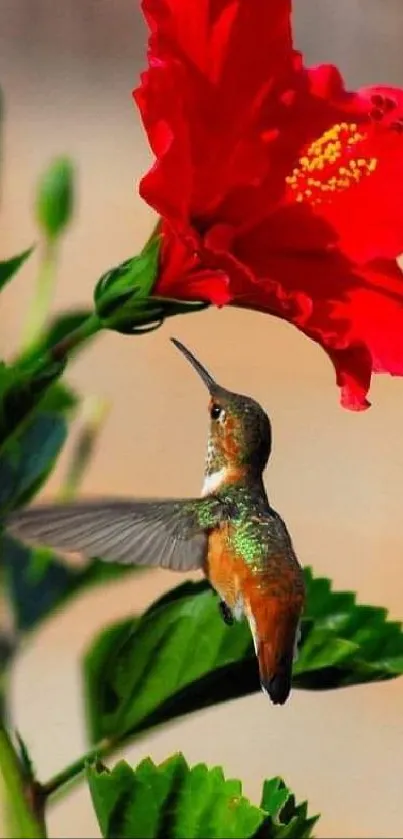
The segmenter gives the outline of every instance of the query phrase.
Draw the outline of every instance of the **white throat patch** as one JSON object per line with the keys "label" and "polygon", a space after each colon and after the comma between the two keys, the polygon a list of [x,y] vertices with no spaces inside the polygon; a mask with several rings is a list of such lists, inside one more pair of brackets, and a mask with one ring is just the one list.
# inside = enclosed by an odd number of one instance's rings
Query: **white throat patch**
{"label": "white throat patch", "polygon": [[227,473],[227,468],[223,466],[220,470],[205,475],[204,483],[202,489],[202,497],[214,492],[218,489],[225,480]]}
{"label": "white throat patch", "polygon": [[214,492],[218,489],[225,480],[228,467],[224,466],[218,469],[214,469],[215,450],[213,441],[210,435],[208,441],[205,468],[205,473],[204,482],[201,493],[202,497]]}

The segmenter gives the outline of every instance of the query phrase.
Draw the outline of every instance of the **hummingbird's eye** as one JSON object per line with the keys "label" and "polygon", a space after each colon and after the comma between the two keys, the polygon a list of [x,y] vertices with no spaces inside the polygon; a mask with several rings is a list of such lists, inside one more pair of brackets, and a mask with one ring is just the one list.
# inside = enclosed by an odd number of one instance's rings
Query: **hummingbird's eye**
{"label": "hummingbird's eye", "polygon": [[210,415],[212,419],[217,420],[220,416],[222,410],[220,406],[216,403],[212,403],[210,410]]}

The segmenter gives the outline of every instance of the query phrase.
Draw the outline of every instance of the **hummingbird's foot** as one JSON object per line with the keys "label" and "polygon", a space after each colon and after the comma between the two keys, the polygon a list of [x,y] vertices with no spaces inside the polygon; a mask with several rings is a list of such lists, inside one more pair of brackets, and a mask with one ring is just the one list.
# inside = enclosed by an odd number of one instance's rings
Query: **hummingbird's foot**
{"label": "hummingbird's foot", "polygon": [[219,603],[219,609],[222,617],[224,621],[227,625],[233,625],[234,621],[234,618],[231,610],[225,602],[221,600]]}

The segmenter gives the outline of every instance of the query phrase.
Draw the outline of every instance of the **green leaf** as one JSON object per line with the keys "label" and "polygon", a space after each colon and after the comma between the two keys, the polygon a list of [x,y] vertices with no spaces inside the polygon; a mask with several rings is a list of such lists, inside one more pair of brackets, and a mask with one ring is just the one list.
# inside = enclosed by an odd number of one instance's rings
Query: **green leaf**
{"label": "green leaf", "polygon": [[20,760],[7,732],[1,727],[0,732],[0,776],[3,788],[4,804],[3,812],[6,816],[8,830],[7,835],[11,839],[23,837],[27,839],[39,839],[46,836],[42,815],[33,811],[31,802],[34,797],[35,788],[26,776],[23,765]]}
{"label": "green leaf", "polygon": [[39,182],[35,205],[37,220],[46,237],[51,240],[56,238],[62,234],[70,221],[73,213],[74,195],[74,171],[72,161],[63,157],[54,160],[42,176]]}
{"label": "green leaf", "polygon": [[103,837],[118,839],[194,839],[246,839],[253,836],[265,817],[264,812],[243,797],[241,782],[234,780],[226,780],[220,767],[209,769],[203,763],[190,768],[181,754],[177,754],[158,766],[149,759],[143,760],[134,771],[126,762],[122,761],[110,772],[103,767],[97,766],[88,768],[87,775],[94,807]]}
{"label": "green leaf", "polygon": [[[106,736],[122,739],[174,717],[260,690],[256,661],[248,627],[245,622],[227,627],[219,615],[217,597],[205,582],[184,584],[174,589],[158,601],[142,616],[132,622],[126,621],[103,631],[87,653],[84,663],[87,703],[87,715],[91,738],[96,742]],[[391,678],[403,673],[403,636],[401,624],[386,621],[386,611],[372,607],[356,606],[354,594],[332,591],[328,580],[314,578],[310,569],[305,569],[308,601],[302,629],[303,638],[299,658],[295,666],[293,687],[320,690]]]}
{"label": "green leaf", "polygon": [[19,760],[24,778],[28,780],[35,780],[35,772],[34,765],[29,753],[28,748],[25,742],[21,736],[18,731],[15,732],[16,748],[16,753],[18,754]]}
{"label": "green leaf", "polygon": [[403,674],[403,634],[401,622],[387,620],[388,613],[385,608],[357,604],[353,592],[333,591],[329,579],[314,577],[311,568],[306,568],[305,575],[308,593],[307,619],[304,634],[304,641],[294,671],[294,684],[306,689],[323,690],[374,681],[387,680]]}
{"label": "green leaf", "polygon": [[0,361],[0,400],[3,399],[3,396],[11,386],[16,378],[16,374],[14,368],[5,364],[3,361]]}
{"label": "green leaf", "polygon": [[[31,360],[35,360],[41,356],[72,332],[80,327],[85,323],[92,313],[90,309],[82,309],[75,311],[68,311],[56,316],[50,323],[41,335],[40,339],[19,359],[19,363],[26,364]],[[89,344],[87,340],[86,346]],[[80,345],[77,349],[81,349]]]}
{"label": "green leaf", "polygon": [[79,400],[77,395],[71,387],[64,382],[60,381],[56,381],[49,388],[41,399],[40,409],[44,412],[56,412],[65,415],[67,415],[77,407]]}
{"label": "green leaf", "polygon": [[130,572],[128,567],[108,564],[96,559],[79,568],[69,565],[57,557],[49,550],[44,548],[32,549],[4,534],[0,542],[0,554],[4,571],[4,582],[14,615],[15,626],[19,633],[30,631],[36,628],[57,609],[65,605],[71,598],[92,585],[108,583]]}
{"label": "green leaf", "polygon": [[38,491],[47,476],[63,446],[67,435],[67,427],[66,422],[62,415],[54,412],[37,412],[9,446],[5,447],[0,455],[0,509],[5,510],[30,500],[32,494]]}
{"label": "green leaf", "polygon": [[[2,685],[1,683],[3,671],[11,660],[15,651],[15,640],[9,632],[0,631],[0,721],[2,718],[2,709],[1,705],[2,701]],[[3,582],[3,575],[0,581]]]}
{"label": "green leaf", "polygon": [[189,313],[201,311],[209,307],[210,303],[206,301],[182,300],[171,298],[164,298],[156,296],[153,296],[153,301],[161,306],[164,319],[173,316],[181,314],[189,314]]}
{"label": "green leaf", "polygon": [[18,271],[23,264],[30,256],[34,248],[32,246],[16,256],[4,261],[0,261],[0,291],[6,284]]}
{"label": "green leaf", "polygon": [[59,378],[65,368],[65,362],[52,362],[38,364],[30,369],[18,366],[8,367],[0,363],[0,452],[10,437],[16,434],[23,422],[27,420],[52,384]]}
{"label": "green leaf", "polygon": [[256,835],[260,839],[308,839],[312,834],[312,830],[319,817],[315,816],[308,816],[308,806],[306,801],[297,805],[294,796],[281,778],[276,777],[264,782],[261,804],[261,808],[267,813],[267,817]]}
{"label": "green leaf", "polygon": [[[87,586],[115,579],[131,570],[94,560],[79,567],[72,567],[51,552],[44,550],[33,550],[4,535],[0,547],[0,557],[5,576],[5,585],[14,614],[16,627],[20,632],[33,629],[53,611]],[[67,434],[66,412],[74,405],[73,396],[59,383],[54,383],[41,403],[50,409],[36,411],[15,436],[8,441],[0,455],[0,507],[4,516],[9,510],[28,502],[39,490],[48,476],[63,445]]]}
{"label": "green leaf", "polygon": [[204,584],[187,583],[174,590],[172,600],[167,596],[155,604],[138,620],[125,622],[118,627],[113,627],[114,643],[113,649],[109,650],[110,629],[104,631],[86,656],[85,671],[89,719],[91,735],[95,742],[105,736],[124,736],[204,706],[259,689],[250,635],[241,623],[228,628],[218,614],[218,600]]}

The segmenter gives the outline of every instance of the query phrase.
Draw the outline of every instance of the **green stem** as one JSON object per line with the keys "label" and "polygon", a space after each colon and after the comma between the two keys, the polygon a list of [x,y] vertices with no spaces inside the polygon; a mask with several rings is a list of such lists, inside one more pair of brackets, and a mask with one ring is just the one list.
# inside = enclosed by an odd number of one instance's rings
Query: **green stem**
{"label": "green stem", "polygon": [[8,664],[4,665],[2,662],[2,671],[0,675],[0,725],[5,726],[8,722],[9,713],[8,700],[9,676],[9,669]]}
{"label": "green stem", "polygon": [[47,361],[62,361],[66,360],[70,353],[80,345],[102,329],[103,325],[97,314],[94,312],[78,327],[49,349],[46,353],[45,357]]}
{"label": "green stem", "polygon": [[95,397],[89,397],[84,403],[82,414],[82,426],[79,432],[66,475],[59,494],[59,501],[73,501],[76,496],[83,478],[89,462],[92,456],[98,435],[100,429],[106,413],[107,407],[106,401]]}
{"label": "green stem", "polygon": [[45,244],[44,250],[39,270],[34,299],[28,313],[27,323],[25,329],[23,344],[24,348],[28,349],[40,339],[43,333],[48,315],[53,293],[57,260],[57,251],[56,242],[52,240],[48,240]]}
{"label": "green stem", "polygon": [[41,789],[34,780],[25,778],[21,765],[9,734],[2,726],[0,732],[0,761],[1,769],[0,778],[3,784],[3,793],[5,797],[4,808],[7,824],[7,835],[11,837],[23,836],[27,839],[43,839],[47,836],[44,815],[44,800]]}
{"label": "green stem", "polygon": [[119,742],[108,738],[104,738],[94,747],[88,751],[51,778],[47,783],[41,785],[41,790],[44,797],[47,798],[53,795],[63,786],[72,781],[85,770],[87,764],[107,756],[119,746]]}
{"label": "green stem", "polygon": [[0,535],[0,645],[0,727],[6,727],[9,717],[9,691],[10,673],[16,646],[15,639],[12,634],[11,623],[10,605],[6,593],[6,574],[2,557],[3,541]]}

